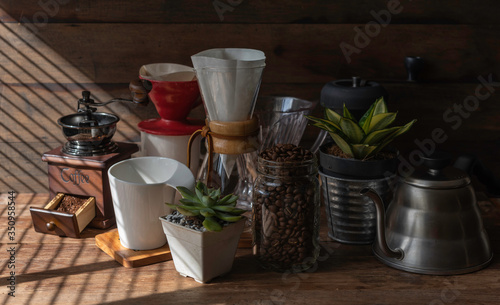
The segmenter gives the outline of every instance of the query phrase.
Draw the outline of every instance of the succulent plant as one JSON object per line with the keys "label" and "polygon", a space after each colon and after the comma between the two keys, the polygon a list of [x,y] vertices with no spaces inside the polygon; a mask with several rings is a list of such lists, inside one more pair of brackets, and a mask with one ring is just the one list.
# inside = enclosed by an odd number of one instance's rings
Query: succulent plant
{"label": "succulent plant", "polygon": [[202,224],[208,231],[222,231],[222,226],[219,220],[226,222],[236,222],[244,217],[240,215],[246,211],[235,207],[238,198],[239,197],[231,194],[225,196],[221,199],[221,189],[209,188],[203,183],[200,180],[196,185],[194,192],[184,187],[175,188],[179,191],[183,198],[178,201],[182,204],[180,205],[165,203],[171,208],[186,216],[196,217],[203,221]]}
{"label": "succulent plant", "polygon": [[350,157],[357,159],[365,160],[373,156],[382,150],[387,145],[393,141],[397,136],[401,135],[409,130],[416,121],[415,119],[403,126],[389,127],[395,120],[397,113],[389,112],[382,96],[375,101],[358,122],[344,105],[343,110],[343,116],[330,109],[325,108],[325,119],[308,116],[306,117],[313,122],[313,125],[327,131],[341,150]]}

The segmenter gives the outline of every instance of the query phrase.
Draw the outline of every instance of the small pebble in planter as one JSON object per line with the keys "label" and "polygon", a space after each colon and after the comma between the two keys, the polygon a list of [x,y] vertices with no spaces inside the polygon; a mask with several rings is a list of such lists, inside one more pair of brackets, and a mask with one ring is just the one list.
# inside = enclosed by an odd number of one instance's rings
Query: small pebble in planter
{"label": "small pebble in planter", "polygon": [[202,232],[206,232],[207,231],[205,227],[203,226],[202,221],[196,218],[192,217],[190,219],[185,216],[177,211],[173,211],[172,214],[170,214],[164,217],[166,220],[176,224],[181,225],[187,228]]}
{"label": "small pebble in planter", "polygon": [[313,266],[319,253],[319,203],[317,169],[316,159],[311,152],[303,148],[290,144],[281,144],[260,153],[258,160],[258,176],[254,185],[253,210],[253,237],[254,251],[263,267],[272,270],[298,272],[306,270]]}

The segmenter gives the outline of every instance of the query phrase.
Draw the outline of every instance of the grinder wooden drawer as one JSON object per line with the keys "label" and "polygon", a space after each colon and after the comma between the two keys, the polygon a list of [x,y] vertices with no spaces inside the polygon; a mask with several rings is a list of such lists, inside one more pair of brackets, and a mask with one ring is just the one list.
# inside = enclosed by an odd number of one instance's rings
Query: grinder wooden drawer
{"label": "grinder wooden drawer", "polygon": [[79,238],[80,237],[80,233],[90,222],[96,216],[95,205],[95,197],[89,197],[75,213],[70,213],[60,212],[55,210],[65,195],[72,196],[69,194],[59,193],[43,208],[30,207],[30,210],[35,231],[37,232],[63,236]]}

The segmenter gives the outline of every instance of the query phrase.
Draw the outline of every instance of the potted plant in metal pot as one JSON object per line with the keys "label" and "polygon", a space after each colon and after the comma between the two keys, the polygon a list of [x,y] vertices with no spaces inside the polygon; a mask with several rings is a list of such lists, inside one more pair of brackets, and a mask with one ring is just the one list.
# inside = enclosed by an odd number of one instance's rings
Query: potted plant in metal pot
{"label": "potted plant in metal pot", "polygon": [[194,192],[184,187],[176,187],[183,198],[179,200],[180,205],[168,204],[174,210],[172,214],[160,217],[176,269],[181,275],[191,277],[201,283],[205,283],[218,276],[228,273],[231,269],[238,243],[245,224],[245,217],[240,215],[246,211],[235,207],[238,197],[231,194],[222,197],[220,189],[208,188],[203,182],[197,182]]}
{"label": "potted plant in metal pot", "polygon": [[413,120],[403,126],[390,127],[396,117],[397,113],[389,112],[383,97],[377,99],[360,119],[356,120],[344,105],[342,116],[331,109],[325,108],[325,119],[308,116],[315,126],[327,131],[335,143],[324,144],[320,149],[320,174],[322,182],[322,191],[325,202],[329,228],[329,236],[333,239],[341,242],[353,244],[368,244],[373,242],[376,232],[376,211],[373,203],[358,195],[362,189],[368,187],[375,189],[388,203],[392,194],[392,188],[398,163],[398,151],[393,147],[388,146],[396,137],[407,132],[417,120]]}

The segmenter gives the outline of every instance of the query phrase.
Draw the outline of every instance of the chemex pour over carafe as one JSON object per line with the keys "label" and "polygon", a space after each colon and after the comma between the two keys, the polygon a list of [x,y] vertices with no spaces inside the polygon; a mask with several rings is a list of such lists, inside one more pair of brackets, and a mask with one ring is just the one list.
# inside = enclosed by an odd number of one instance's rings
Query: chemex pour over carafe
{"label": "chemex pour over carafe", "polygon": [[[258,122],[253,116],[254,107],[260,86],[262,74],[265,64],[265,56],[262,51],[249,49],[232,49],[212,49],[201,52],[192,56],[192,60],[198,81],[207,116],[206,125],[202,133],[207,139],[209,151],[204,160],[198,178],[206,181],[212,187],[220,187],[223,193],[238,193],[238,185],[248,184],[252,179],[250,174],[254,169],[248,167],[253,165],[245,161],[245,155],[258,150],[257,136],[258,128]],[[249,198],[240,195],[239,203],[249,206]]]}

